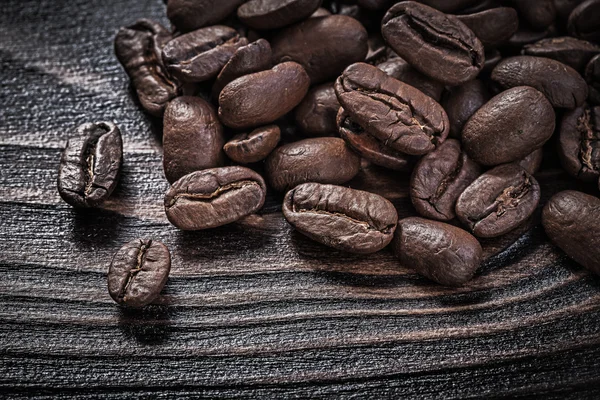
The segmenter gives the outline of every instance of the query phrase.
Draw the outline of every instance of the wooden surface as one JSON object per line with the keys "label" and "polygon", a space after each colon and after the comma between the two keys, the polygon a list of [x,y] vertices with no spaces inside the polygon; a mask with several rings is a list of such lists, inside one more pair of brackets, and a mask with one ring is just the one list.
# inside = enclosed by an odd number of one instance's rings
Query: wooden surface
{"label": "wooden surface", "polygon": [[[600,282],[549,245],[536,218],[511,247],[500,252],[514,237],[485,243],[488,259],[472,282],[461,289],[446,289],[419,277],[399,265],[388,249],[367,257],[339,253],[308,240],[294,232],[279,213],[281,196],[270,194],[264,212],[231,226],[198,233],[182,233],[167,223],[161,203],[167,186],[161,167],[160,124],[144,116],[132,98],[127,78],[113,55],[112,40],[118,27],[148,16],[166,23],[162,0],[53,1],[2,0],[0,8],[0,397],[106,397],[117,398],[186,396],[268,398],[413,398],[426,399],[480,397],[600,398]],[[60,200],[55,185],[60,150],[79,123],[102,120],[116,120],[124,133],[125,158],[123,176],[115,194],[100,210],[76,211]],[[140,312],[122,310],[111,301],[106,288],[106,272],[113,253],[124,243],[139,236],[161,240],[172,250],[173,266],[169,280],[158,304]],[[382,193],[396,204],[403,216],[412,214],[406,194],[407,176],[367,168],[351,185]],[[574,187],[562,172],[550,168],[539,176],[545,199],[559,188]]]}

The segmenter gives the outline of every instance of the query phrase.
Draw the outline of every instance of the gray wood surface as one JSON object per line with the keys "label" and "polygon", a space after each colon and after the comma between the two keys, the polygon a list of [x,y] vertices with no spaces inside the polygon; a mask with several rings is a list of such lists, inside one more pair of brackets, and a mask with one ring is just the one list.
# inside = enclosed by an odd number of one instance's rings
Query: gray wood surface
{"label": "gray wood surface", "polygon": [[[162,199],[168,186],[161,168],[160,122],[146,117],[133,100],[126,76],[113,55],[112,40],[118,28],[146,16],[167,23],[162,0],[109,0],[103,1],[1,0],[0,13],[0,397],[100,397],[121,398],[186,396],[268,398],[493,398],[508,397],[600,399],[600,282],[549,244],[539,224],[539,215],[520,231],[484,244],[487,260],[474,280],[462,289],[449,289],[433,284],[398,264],[388,249],[365,258],[333,251],[296,234],[280,214],[281,195],[270,194],[264,211],[233,225],[205,232],[183,233],[169,225],[163,212]],[[62,202],[54,186],[61,149],[78,124],[102,120],[116,121],[124,133],[125,158],[123,176],[114,196],[99,210],[77,211]],[[106,272],[113,253],[124,243],[139,236],[162,240],[173,252],[173,268],[164,292],[154,306],[136,312],[119,309],[111,300],[106,289]],[[407,177],[367,166],[350,186],[379,192],[394,202],[402,216],[414,214],[406,195]],[[561,188],[576,187],[561,171],[551,166],[539,175],[545,199]]]}

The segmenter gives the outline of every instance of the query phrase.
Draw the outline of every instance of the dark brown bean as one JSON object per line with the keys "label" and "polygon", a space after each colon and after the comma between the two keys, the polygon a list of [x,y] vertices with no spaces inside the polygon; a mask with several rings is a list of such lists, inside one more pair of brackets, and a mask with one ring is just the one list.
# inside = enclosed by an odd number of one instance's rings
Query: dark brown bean
{"label": "dark brown bean", "polygon": [[237,14],[239,18],[243,23],[251,28],[259,30],[265,30],[281,28],[303,20],[307,18],[320,7],[322,0],[250,0],[241,5],[238,9]]}
{"label": "dark brown bean", "polygon": [[596,42],[600,42],[600,0],[586,0],[577,6],[571,13],[568,20],[568,30],[571,35],[582,39]]}
{"label": "dark brown bean", "polygon": [[473,31],[485,48],[494,47],[504,43],[518,30],[519,22],[517,11],[509,7],[498,7],[471,14],[463,15],[456,15],[457,18]]}
{"label": "dark brown bean", "polygon": [[537,30],[545,29],[553,23],[556,17],[556,11],[553,0],[538,0],[534,1],[526,0],[512,0],[519,12],[522,18],[533,28]]}
{"label": "dark brown bean", "polygon": [[302,133],[308,136],[334,136],[337,131],[336,118],[340,105],[335,92],[333,83],[327,83],[312,88],[295,110],[295,120]]}
{"label": "dark brown bean", "polygon": [[169,0],[167,7],[167,15],[170,20],[180,32],[189,32],[203,27],[221,22],[226,17],[235,11],[238,6],[247,0]]}
{"label": "dark brown bean", "polygon": [[280,139],[280,128],[276,125],[269,125],[267,126],[255,129],[250,133],[244,133],[236,135],[224,145],[224,151],[231,160],[243,164],[258,162],[266,158],[276,147]]}
{"label": "dark brown bean", "polygon": [[559,130],[558,151],[563,168],[571,175],[581,180],[589,182],[596,181],[600,176],[600,106],[592,107],[585,105],[564,114]]}
{"label": "dark brown bean", "polygon": [[452,88],[442,104],[448,116],[450,126],[449,135],[455,138],[460,138],[464,125],[473,114],[490,99],[491,96],[487,87],[482,80],[476,79],[462,85]]}
{"label": "dark brown bean", "polygon": [[600,47],[589,42],[575,38],[566,36],[568,37],[563,37],[543,39],[535,43],[524,46],[522,54],[540,57],[545,57],[553,59],[568,65],[579,72],[584,71],[585,67],[591,58],[600,52]]}

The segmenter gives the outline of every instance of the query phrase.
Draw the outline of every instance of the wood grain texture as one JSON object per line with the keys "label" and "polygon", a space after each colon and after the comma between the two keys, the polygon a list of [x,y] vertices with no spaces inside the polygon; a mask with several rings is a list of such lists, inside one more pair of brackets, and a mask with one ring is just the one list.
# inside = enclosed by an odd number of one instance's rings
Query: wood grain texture
{"label": "wood grain texture", "polygon": [[[0,397],[76,398],[87,397],[120,398],[194,396],[229,398],[520,398],[573,399],[600,398],[600,282],[549,244],[539,225],[539,215],[516,233],[484,243],[487,259],[474,280],[461,289],[449,289],[431,283],[398,264],[389,250],[362,257],[330,250],[295,233],[280,214],[281,196],[270,193],[263,211],[236,224],[204,232],[181,232],[168,224],[161,204],[168,185],[161,168],[160,124],[144,115],[132,97],[127,78],[113,55],[112,41],[117,28],[145,16],[167,23],[162,0],[53,1],[49,0],[3,0],[0,5],[0,374]],[[122,179],[115,194],[100,210],[76,211],[61,201],[55,186],[60,150],[79,123],[102,120],[115,120],[124,132],[125,161]],[[106,288],[106,272],[113,254],[123,243],[138,237],[156,238],[170,247],[173,257],[171,276],[157,304],[137,312],[120,309],[111,301]],[[366,166],[351,186],[381,193],[395,203],[402,217],[413,214],[406,192],[408,176]],[[577,186],[549,162],[539,177],[545,199],[558,190]]]}

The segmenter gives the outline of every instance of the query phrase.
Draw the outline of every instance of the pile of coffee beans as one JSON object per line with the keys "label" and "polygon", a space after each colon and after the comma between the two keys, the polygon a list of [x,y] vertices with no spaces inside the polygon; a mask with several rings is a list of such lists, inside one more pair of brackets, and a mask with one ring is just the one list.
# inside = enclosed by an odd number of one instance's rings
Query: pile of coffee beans
{"label": "pile of coffee beans", "polygon": [[[181,230],[202,230],[229,224],[261,210],[268,190],[282,193],[284,218],[299,232],[320,243],[349,253],[370,254],[391,245],[401,264],[442,285],[459,286],[471,280],[482,261],[481,239],[505,235],[526,223],[540,205],[541,191],[537,179],[546,142],[573,179],[600,184],[600,0],[423,0],[417,1],[365,0],[167,0],[165,5],[171,28],[143,19],[119,30],[115,39],[115,53],[127,73],[143,110],[163,121],[164,175],[171,185],[163,201],[168,220]],[[110,122],[81,125],[77,137],[69,142],[61,160],[58,187],[63,199],[75,207],[97,207],[114,189],[122,163],[121,131]],[[566,190],[553,196],[543,208],[542,222],[549,239],[580,264],[600,275],[600,200],[594,195]],[[161,291],[170,270],[170,251],[157,241],[143,239],[127,243],[114,257],[108,276],[109,293],[117,303],[136,307],[151,303]],[[344,186],[368,163],[411,176],[409,193],[417,215],[399,220],[395,206],[382,196]]]}

